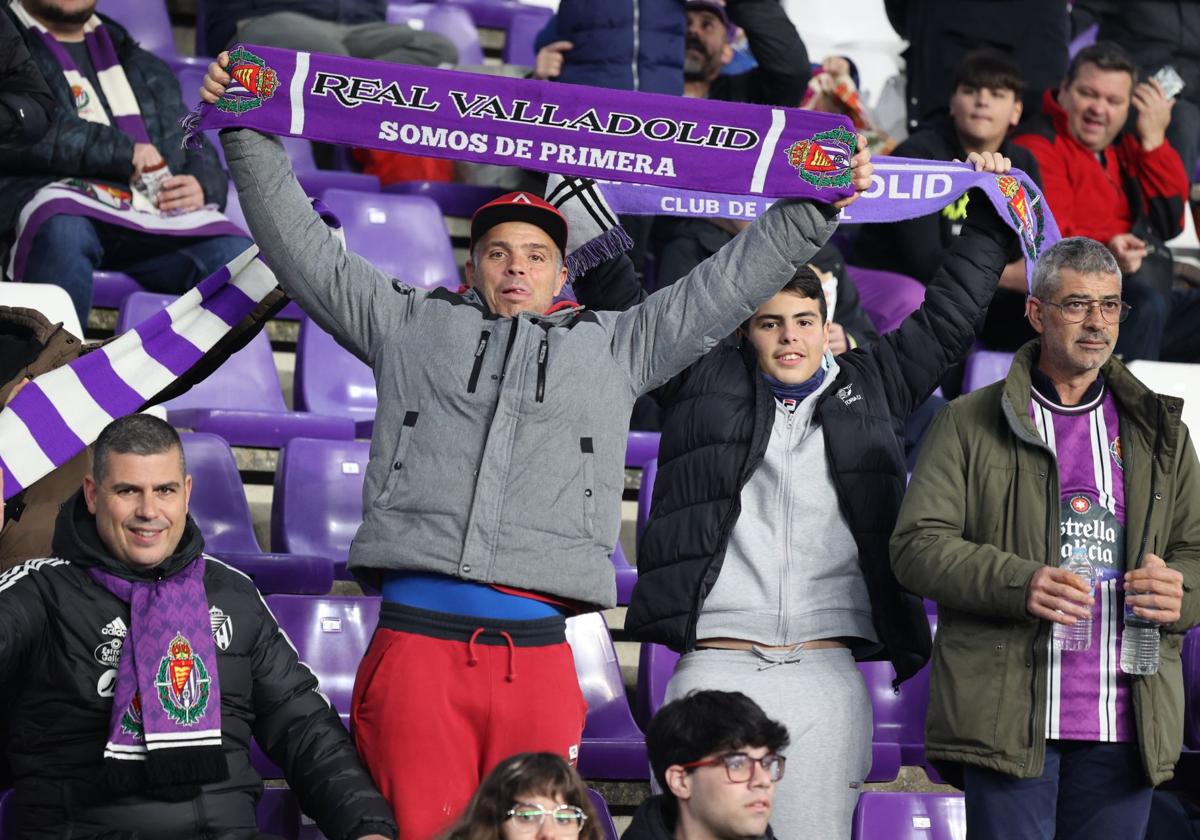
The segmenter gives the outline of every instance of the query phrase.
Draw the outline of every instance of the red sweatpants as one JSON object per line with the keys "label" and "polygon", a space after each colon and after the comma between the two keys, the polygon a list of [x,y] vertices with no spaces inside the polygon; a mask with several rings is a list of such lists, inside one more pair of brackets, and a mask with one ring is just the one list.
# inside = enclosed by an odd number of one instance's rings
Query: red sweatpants
{"label": "red sweatpants", "polygon": [[545,751],[559,754],[575,763],[587,709],[578,684],[571,649],[565,641],[541,646],[515,646],[496,631],[487,630],[468,642],[378,627],[356,675],[350,724],[359,754],[378,788],[391,805],[403,840],[427,840],[450,825],[460,814],[483,778],[502,759],[519,752]]}

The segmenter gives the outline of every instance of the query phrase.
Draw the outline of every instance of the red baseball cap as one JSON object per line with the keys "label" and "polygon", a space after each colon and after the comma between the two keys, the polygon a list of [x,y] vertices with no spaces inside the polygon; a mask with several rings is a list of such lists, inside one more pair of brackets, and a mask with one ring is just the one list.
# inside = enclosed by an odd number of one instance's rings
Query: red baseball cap
{"label": "red baseball cap", "polygon": [[544,231],[558,247],[565,258],[568,232],[566,219],[554,206],[535,194],[524,192],[512,192],[499,197],[479,208],[472,216],[469,249],[494,226],[507,222],[522,222],[534,225]]}

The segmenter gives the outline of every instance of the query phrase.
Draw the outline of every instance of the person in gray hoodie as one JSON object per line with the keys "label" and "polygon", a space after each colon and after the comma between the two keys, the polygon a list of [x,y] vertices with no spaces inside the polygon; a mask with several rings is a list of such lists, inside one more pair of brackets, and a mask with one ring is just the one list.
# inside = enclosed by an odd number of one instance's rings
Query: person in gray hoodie
{"label": "person in gray hoodie", "polygon": [[[591,312],[575,305],[551,305],[565,282],[566,222],[538,196],[515,192],[479,209],[473,220],[466,293],[419,289],[389,277],[347,249],[311,208],[278,141],[246,129],[221,132],[227,160],[261,257],[309,316],[373,369],[380,397],[364,485],[364,519],[350,550],[349,567],[360,579],[384,590],[380,623],[357,675],[351,714],[357,746],[377,786],[392,805],[403,837],[430,837],[454,819],[484,775],[503,757],[520,751],[548,751],[576,758],[586,710],[565,636],[565,614],[614,606],[615,582],[610,557],[619,532],[626,434],[632,402],[698,359],[782,287],[833,233],[839,207],[807,201],[780,201],[725,248],[678,283],[625,312]],[[229,81],[223,54],[206,76],[203,96],[214,102]],[[869,153],[854,158],[853,182],[860,192],[870,185]],[[434,755],[440,772],[427,772]]]}

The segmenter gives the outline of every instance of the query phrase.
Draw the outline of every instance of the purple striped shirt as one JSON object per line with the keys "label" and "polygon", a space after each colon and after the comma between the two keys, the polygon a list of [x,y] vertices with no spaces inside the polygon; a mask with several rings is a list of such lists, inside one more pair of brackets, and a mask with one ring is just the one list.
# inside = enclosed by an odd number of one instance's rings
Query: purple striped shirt
{"label": "purple striped shirt", "polygon": [[1087,651],[1058,651],[1049,641],[1046,738],[1051,739],[1111,742],[1135,741],[1129,677],[1120,671],[1120,644],[1123,627],[1123,593],[1120,586],[1125,564],[1125,516],[1123,470],[1117,405],[1108,388],[1102,387],[1078,406],[1064,407],[1034,388],[1029,410],[1036,428],[1057,459],[1061,492],[1060,501],[1061,562],[1065,562],[1075,547],[1085,546],[1097,580],[1093,610],[1092,644]]}

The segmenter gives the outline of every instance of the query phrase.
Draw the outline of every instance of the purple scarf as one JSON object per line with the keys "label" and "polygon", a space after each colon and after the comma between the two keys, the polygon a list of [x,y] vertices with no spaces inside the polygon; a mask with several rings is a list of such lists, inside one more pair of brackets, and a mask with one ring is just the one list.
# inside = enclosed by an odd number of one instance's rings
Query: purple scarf
{"label": "purple scarf", "polygon": [[92,580],[129,605],[130,626],[121,648],[108,741],[104,751],[105,781],[116,794],[141,793],[172,801],[194,798],[197,786],[227,778],[228,772],[222,747],[221,702],[216,655],[204,582],[205,559],[201,554],[177,573],[162,580],[130,581],[94,567],[87,569]]}

